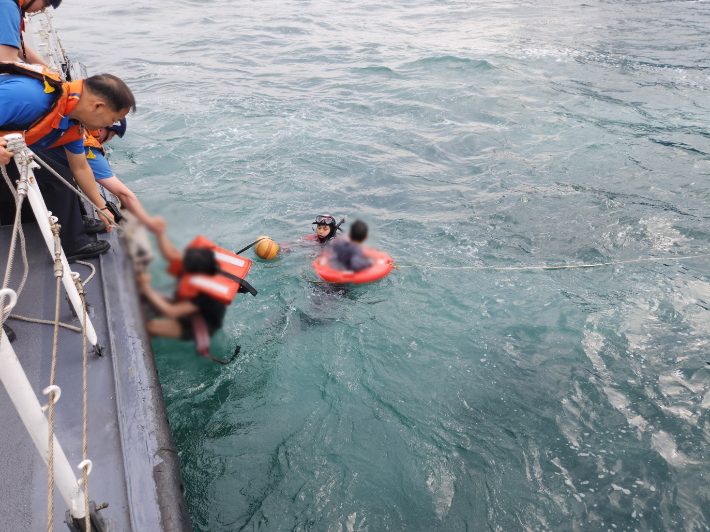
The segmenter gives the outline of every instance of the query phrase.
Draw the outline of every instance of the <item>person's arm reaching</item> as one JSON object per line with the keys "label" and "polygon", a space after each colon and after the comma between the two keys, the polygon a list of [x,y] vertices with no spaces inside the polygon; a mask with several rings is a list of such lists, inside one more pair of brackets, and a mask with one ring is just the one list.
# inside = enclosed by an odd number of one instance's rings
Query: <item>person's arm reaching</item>
{"label": "person's arm reaching", "polygon": [[76,154],[71,152],[65,148],[65,151],[71,171],[79,187],[99,209],[100,218],[106,226],[107,232],[111,232],[113,229],[111,225],[113,221],[113,217],[107,209],[104,201],[99,192],[94,176],[93,172],[86,159],[83,149],[81,154]]}
{"label": "person's arm reaching", "polygon": [[118,197],[122,205],[127,208],[129,212],[136,216],[140,222],[144,224],[150,230],[157,235],[166,231],[166,223],[161,217],[152,217],[147,213],[138,199],[133,192],[116,177],[114,177],[102,179],[98,182],[112,193]]}
{"label": "person's arm reaching", "polygon": [[39,53],[30,48],[26,46],[25,47],[26,58],[23,54],[22,49],[18,50],[17,58],[29,64],[41,65],[49,69],[51,68],[48,63],[43,60]]}
{"label": "person's arm reaching", "polygon": [[161,233],[156,235],[160,251],[165,260],[170,263],[177,259],[178,260],[182,259],[182,254],[180,252],[168,239],[165,233]]}
{"label": "person's arm reaching", "polygon": [[150,286],[150,275],[142,271],[138,276],[137,280],[141,292],[153,307],[164,316],[168,318],[176,319],[187,316],[199,311],[198,307],[189,301],[170,302],[165,297],[153,290]]}

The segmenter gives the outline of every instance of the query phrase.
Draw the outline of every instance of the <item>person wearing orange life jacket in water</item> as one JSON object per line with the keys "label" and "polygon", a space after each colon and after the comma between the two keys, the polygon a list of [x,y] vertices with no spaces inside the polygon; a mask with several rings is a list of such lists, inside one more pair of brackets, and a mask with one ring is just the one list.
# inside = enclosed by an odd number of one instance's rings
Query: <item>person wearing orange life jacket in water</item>
{"label": "person wearing orange life jacket in water", "polygon": [[138,274],[139,289],[148,301],[163,317],[149,320],[146,325],[150,336],[196,341],[198,353],[209,359],[222,363],[231,362],[239,352],[239,346],[228,362],[221,361],[209,355],[209,340],[222,326],[227,306],[238,292],[248,292],[255,296],[257,292],[244,278],[251,267],[251,261],[218,247],[203,237],[199,237],[182,253],[170,242],[163,232],[157,235],[160,252],[169,264],[168,272],[178,278],[178,286],[174,300],[168,299],[151,288],[149,275],[144,272]]}
{"label": "person wearing orange life jacket in water", "polygon": [[[166,231],[166,225],[163,219],[158,217],[152,217],[147,213],[138,199],[132,191],[115,176],[105,156],[104,144],[108,142],[115,136],[122,138],[126,132],[127,126],[126,118],[123,119],[105,128],[100,128],[95,131],[86,131],[84,137],[84,149],[88,163],[92,170],[95,180],[111,193],[118,197],[122,205],[150,230],[156,234]],[[84,226],[87,234],[97,233],[106,231],[103,222],[84,215]],[[65,151],[60,147],[47,149],[45,153],[62,164],[68,165]],[[81,201],[79,206],[83,211],[83,205]]]}
{"label": "person wearing orange life jacket in water", "polygon": [[41,11],[50,7],[58,8],[63,0],[0,0],[0,61],[16,61],[21,60],[27,63],[48,67],[47,63],[43,60],[39,54],[30,48],[25,46],[22,36],[24,29],[24,18],[26,14]]}

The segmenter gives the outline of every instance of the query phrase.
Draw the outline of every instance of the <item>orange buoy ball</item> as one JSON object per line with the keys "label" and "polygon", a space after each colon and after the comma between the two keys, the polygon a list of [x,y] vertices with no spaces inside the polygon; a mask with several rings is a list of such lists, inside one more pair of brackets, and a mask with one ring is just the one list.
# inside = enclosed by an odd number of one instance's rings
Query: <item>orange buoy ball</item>
{"label": "orange buoy ball", "polygon": [[258,257],[266,260],[270,260],[274,258],[277,254],[279,249],[278,245],[272,240],[269,237],[263,236],[261,241],[255,246],[255,251]]}

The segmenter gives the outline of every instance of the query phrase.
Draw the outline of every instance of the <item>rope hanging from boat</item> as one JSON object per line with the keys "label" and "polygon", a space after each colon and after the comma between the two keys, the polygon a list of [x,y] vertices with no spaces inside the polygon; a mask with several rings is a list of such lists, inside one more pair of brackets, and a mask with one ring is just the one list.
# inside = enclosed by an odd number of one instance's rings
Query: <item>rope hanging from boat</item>
{"label": "rope hanging from boat", "polygon": [[[82,460],[81,465],[85,504],[85,531],[91,532],[89,499],[88,476],[91,463],[87,458],[88,446],[88,404],[87,369],[88,365],[87,352],[87,343],[86,328],[83,328],[83,430],[82,453]],[[86,306],[84,286],[82,285],[81,280],[77,278],[76,283],[82,303],[83,317],[83,322],[86,323]]]}
{"label": "rope hanging from boat", "polygon": [[[75,187],[34,153],[32,155],[34,160],[56,177],[75,194],[92,206],[101,217],[106,217],[101,213],[101,209],[88,198],[85,193]],[[109,218],[109,225],[114,228],[123,232],[123,228],[111,220]]]}
{"label": "rope hanging from boat", "polygon": [[48,460],[48,505],[47,503],[48,521],[47,528],[48,532],[53,532],[54,502],[54,417],[55,385],[57,361],[59,324],[61,284],[61,280],[63,272],[63,268],[61,260],[61,246],[59,238],[59,227],[55,220],[52,224],[52,232],[54,236],[55,251],[54,274],[56,281],[55,314],[54,329],[50,378],[49,395],[49,410],[48,419],[49,423]]}
{"label": "rope hanging from boat", "polygon": [[[20,245],[23,263],[23,277],[16,291],[17,296],[19,297],[23,289],[28,277],[29,267],[26,250],[26,244],[23,230],[21,224],[19,225],[18,232],[20,240]],[[18,193],[12,185],[11,181],[7,173],[5,165],[0,166],[4,178],[15,200],[17,207],[18,197]]]}
{"label": "rope hanging from boat", "polygon": [[[21,226],[21,208],[25,197],[25,193],[18,193],[12,186],[5,167],[3,164],[2,169],[3,176],[13,192],[13,196],[15,200],[16,210],[11,239],[7,263],[3,282],[2,289],[6,289],[9,285],[17,242],[18,234],[20,235],[21,246],[23,255],[23,260],[25,268],[23,278],[17,292],[18,296],[24,286],[28,272],[28,264],[26,256],[26,252],[24,236]],[[0,307],[2,310],[0,313],[0,327],[3,326],[9,314],[9,310],[5,306],[5,295],[0,296]]]}

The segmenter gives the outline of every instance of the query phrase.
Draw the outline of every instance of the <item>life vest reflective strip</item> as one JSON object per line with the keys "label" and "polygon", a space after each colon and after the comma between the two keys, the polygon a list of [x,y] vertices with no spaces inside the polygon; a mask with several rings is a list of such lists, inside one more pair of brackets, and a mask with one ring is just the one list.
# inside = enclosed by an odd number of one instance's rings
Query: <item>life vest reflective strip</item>
{"label": "life vest reflective strip", "polygon": [[[12,133],[24,133],[26,145],[31,146],[59,127],[60,121],[74,110],[80,99],[83,91],[83,79],[71,82],[62,82],[58,75],[38,65],[29,65],[12,62],[0,62],[0,74],[23,75],[44,82],[46,92],[55,94],[55,99],[49,109],[24,131],[0,130],[0,137]],[[54,143],[52,147],[63,145],[83,137],[83,125],[74,125],[66,131],[58,141]]]}
{"label": "life vest reflective strip", "polygon": [[[213,250],[221,272],[215,275],[193,274],[185,273],[181,276],[176,293],[176,300],[190,300],[202,293],[223,304],[230,305],[242,285],[247,289],[251,288],[244,280],[252,265],[251,261],[218,246],[203,236],[199,236],[191,242],[188,248],[205,248]],[[176,265],[172,264],[169,271],[174,274],[178,273]]]}

